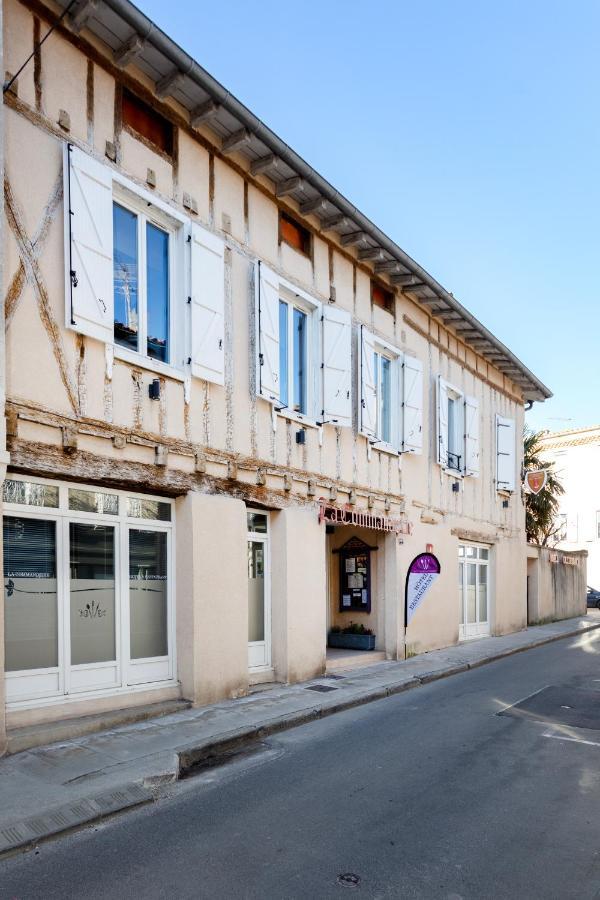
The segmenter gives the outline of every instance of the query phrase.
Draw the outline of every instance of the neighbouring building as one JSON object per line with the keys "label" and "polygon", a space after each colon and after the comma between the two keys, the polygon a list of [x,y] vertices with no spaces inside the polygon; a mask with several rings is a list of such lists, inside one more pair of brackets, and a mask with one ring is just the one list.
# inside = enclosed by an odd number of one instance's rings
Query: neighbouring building
{"label": "neighbouring building", "polygon": [[524,404],[551,396],[547,388],[457,300],[127,0],[4,0],[4,296],[6,331],[6,416],[8,460],[3,489],[4,591],[0,745],[18,731],[48,722],[184,698],[198,705],[244,694],[255,681],[299,681],[325,672],[328,628],[354,621],[374,629],[377,659],[404,656],[404,585],[410,560],[429,546],[441,563],[441,574],[407,631],[408,650],[419,652],[487,634],[507,633],[526,626],[526,548],[521,480]]}
{"label": "neighbouring building", "polygon": [[587,550],[587,584],[600,589],[600,479],[597,474],[600,467],[600,425],[586,427],[544,434],[540,442],[543,457],[554,464],[554,471],[562,483],[565,492],[560,499],[560,529],[556,536],[556,545],[563,550]]}

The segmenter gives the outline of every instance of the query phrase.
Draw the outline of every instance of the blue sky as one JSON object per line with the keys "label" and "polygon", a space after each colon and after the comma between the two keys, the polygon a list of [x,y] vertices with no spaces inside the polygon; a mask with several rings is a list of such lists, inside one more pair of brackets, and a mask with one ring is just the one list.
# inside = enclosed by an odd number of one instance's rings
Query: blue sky
{"label": "blue sky", "polygon": [[205,4],[192,0],[137,0],[141,9],[443,284],[549,386],[556,396],[528,414],[531,426],[554,430],[600,422],[598,347],[600,340],[599,276],[600,250],[600,4],[595,0],[526,0],[483,3],[479,0],[359,3],[354,0],[306,0],[298,6],[267,0]]}

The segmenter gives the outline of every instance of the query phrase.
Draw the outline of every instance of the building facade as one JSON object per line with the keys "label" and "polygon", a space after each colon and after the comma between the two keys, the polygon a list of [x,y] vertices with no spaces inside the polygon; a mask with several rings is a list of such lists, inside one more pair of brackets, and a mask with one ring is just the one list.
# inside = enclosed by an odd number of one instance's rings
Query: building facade
{"label": "building facade", "polygon": [[557,535],[557,547],[566,551],[587,550],[587,576],[589,585],[596,588],[600,585],[600,483],[596,474],[600,465],[600,426],[590,426],[585,428],[567,430],[545,434],[540,441],[544,458],[553,463],[555,472],[564,487],[564,493],[560,499],[560,530]]}
{"label": "building facade", "polygon": [[4,0],[5,307],[7,468],[3,487],[4,549],[3,669],[0,742],[14,729],[183,696],[198,705],[244,694],[255,681],[300,681],[325,671],[328,629],[354,621],[373,629],[381,658],[404,656],[404,586],[411,559],[428,548],[439,558],[441,573],[405,637],[408,652],[420,652],[486,634],[511,632],[526,625],[526,550],[520,481],[524,403],[550,396],[543,384],[439,284],[126,0],[59,2]]}

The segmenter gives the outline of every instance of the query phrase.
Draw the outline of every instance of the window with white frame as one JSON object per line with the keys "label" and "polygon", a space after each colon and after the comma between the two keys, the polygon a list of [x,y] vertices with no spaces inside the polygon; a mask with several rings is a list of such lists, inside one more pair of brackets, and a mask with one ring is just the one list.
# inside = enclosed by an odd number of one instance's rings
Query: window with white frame
{"label": "window with white frame", "polygon": [[405,354],[377,337],[362,325],[360,339],[360,394],[359,421],[360,431],[366,435],[372,445],[389,451],[420,453],[422,449],[423,374],[421,361]]}
{"label": "window with white frame", "polygon": [[67,327],[114,346],[118,356],[154,370],[179,370],[181,378],[186,369],[194,375],[223,385],[224,376],[224,240],[191,221],[168,204],[74,146],[66,144],[64,166],[65,188],[65,250]]}
{"label": "window with white frame", "polygon": [[114,337],[115,344],[167,364],[172,362],[171,326],[173,241],[176,231],[165,217],[160,217],[152,209],[137,203],[123,192],[113,202]]}
{"label": "window with white frame", "polygon": [[174,605],[172,601],[172,501],[83,485],[28,480],[10,475],[4,483],[3,551],[5,590],[5,660],[7,701],[17,703],[103,691],[118,691],[137,685],[164,682],[174,678]]}
{"label": "window with white frame", "polygon": [[350,312],[323,304],[260,262],[256,269],[257,393],[269,401],[282,414],[315,424],[351,425],[351,343],[352,329]]}
{"label": "window with white frame", "polygon": [[479,404],[477,398],[465,394],[458,388],[450,384],[440,376],[438,380],[438,396],[437,411],[438,427],[437,431],[438,445],[438,462],[446,470],[451,473],[477,477],[479,473],[480,444],[479,437]]}
{"label": "window with white frame", "polygon": [[279,297],[279,334],[280,388],[279,401],[283,407],[303,415],[309,415],[309,404],[312,399],[310,395],[310,374],[312,363],[310,349],[310,340],[311,318],[314,312],[308,306]]}

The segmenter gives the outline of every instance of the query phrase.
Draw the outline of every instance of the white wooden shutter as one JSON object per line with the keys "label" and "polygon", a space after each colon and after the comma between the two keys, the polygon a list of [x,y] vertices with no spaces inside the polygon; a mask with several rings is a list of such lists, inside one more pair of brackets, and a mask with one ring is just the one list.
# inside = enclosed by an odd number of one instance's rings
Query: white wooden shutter
{"label": "white wooden shutter", "polygon": [[68,327],[102,341],[112,343],[114,334],[112,174],[109,168],[77,148],[67,144],[64,153],[65,239],[66,313]]}
{"label": "white wooden shutter", "polygon": [[191,224],[191,375],[222,385],[224,381],[224,256],[225,246],[223,240],[195,223]]}
{"label": "white wooden shutter", "polygon": [[258,324],[258,352],[259,356],[258,379],[259,393],[271,402],[279,400],[280,390],[279,327],[279,277],[261,262],[258,266],[258,298],[257,318]]}
{"label": "white wooden shutter", "polygon": [[423,418],[423,367],[420,360],[410,356],[404,356],[402,394],[403,399],[402,448],[403,452],[409,452],[417,454],[422,454],[423,436],[422,430]]}
{"label": "white wooden shutter", "polygon": [[323,404],[322,415],[323,422],[349,427],[351,426],[352,407],[351,394],[351,352],[352,322],[350,312],[326,305],[323,309],[322,320],[322,350],[323,354],[322,375]]}
{"label": "white wooden shutter", "polygon": [[496,442],[497,464],[497,490],[514,491],[516,482],[516,437],[515,420],[496,415]]}
{"label": "white wooden shutter", "polygon": [[448,385],[440,375],[438,379],[437,404],[437,414],[438,426],[437,430],[438,450],[437,458],[440,465],[447,467],[448,463]]}
{"label": "white wooden shutter", "polygon": [[480,469],[479,408],[479,404],[478,399],[467,395],[464,400],[465,440],[465,475],[470,476],[478,477]]}
{"label": "white wooden shutter", "polygon": [[377,386],[375,380],[374,364],[375,338],[365,327],[361,326],[360,398],[361,396],[359,415],[361,432],[369,437],[375,437],[377,428]]}

